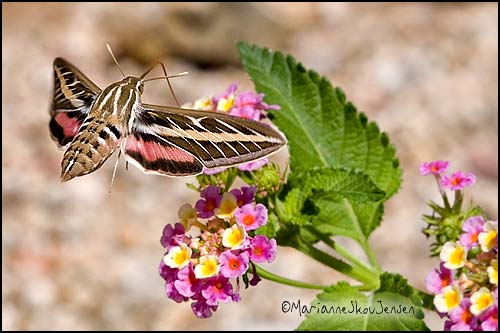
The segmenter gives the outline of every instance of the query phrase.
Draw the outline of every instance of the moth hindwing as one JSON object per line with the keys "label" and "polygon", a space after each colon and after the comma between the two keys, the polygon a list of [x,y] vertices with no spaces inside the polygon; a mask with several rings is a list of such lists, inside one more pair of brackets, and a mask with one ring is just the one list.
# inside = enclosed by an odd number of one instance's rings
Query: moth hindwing
{"label": "moth hindwing", "polygon": [[102,90],[73,65],[61,58],[54,60],[54,90],[50,112],[51,118],[49,126],[52,138],[61,146],[66,146],[62,162],[61,180],[66,181],[95,171],[109,158],[116,149],[120,149],[128,161],[145,172],[169,176],[183,176],[200,174],[205,168],[231,166],[259,159],[274,153],[286,144],[286,140],[282,134],[265,124],[252,120],[235,117],[224,113],[194,110],[173,107],[144,104],[141,100],[144,81],[140,78],[128,76]]}

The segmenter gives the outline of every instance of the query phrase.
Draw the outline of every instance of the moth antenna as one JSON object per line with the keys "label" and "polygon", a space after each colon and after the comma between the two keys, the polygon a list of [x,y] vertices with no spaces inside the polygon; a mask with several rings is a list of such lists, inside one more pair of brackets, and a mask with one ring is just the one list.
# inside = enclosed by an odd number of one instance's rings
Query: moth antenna
{"label": "moth antenna", "polygon": [[178,107],[180,108],[181,106],[175,94],[172,86],[169,79],[168,74],[164,65],[163,62],[160,62],[161,65],[168,85],[171,93]]}
{"label": "moth antenna", "polygon": [[106,46],[115,63],[123,76],[124,77],[126,76],[123,71],[116,58],[114,55],[114,54],[109,44],[107,43],[106,42]]}
{"label": "moth antenna", "polygon": [[183,72],[176,74],[168,76],[165,76],[159,77],[143,80],[140,81],[144,82],[148,82],[150,81],[164,79],[169,78],[173,78],[185,76],[191,73],[189,72],[185,71],[187,72]]}
{"label": "moth antenna", "polygon": [[109,193],[111,193],[111,192],[115,177],[118,164],[121,155],[121,151],[120,149],[115,163],[115,164],[114,168],[110,185],[109,189]]}
{"label": "moth antenna", "polygon": [[[167,79],[169,78],[168,74],[164,65],[162,61],[157,61],[154,65],[149,68],[140,78],[141,80],[155,67],[159,64],[162,66],[163,71],[165,75],[165,77],[164,77],[167,81],[169,88],[170,91],[178,107],[180,107],[180,104],[174,92],[171,84],[169,80]],[[170,77],[174,77],[187,75],[187,71],[177,75],[171,76]],[[148,80],[143,80],[143,82],[150,81]]]}

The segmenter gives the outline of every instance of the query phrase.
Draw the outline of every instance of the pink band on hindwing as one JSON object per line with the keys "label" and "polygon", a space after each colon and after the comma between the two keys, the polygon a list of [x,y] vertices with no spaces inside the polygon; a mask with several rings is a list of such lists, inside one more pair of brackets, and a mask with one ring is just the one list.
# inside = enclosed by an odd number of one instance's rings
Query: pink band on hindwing
{"label": "pink band on hindwing", "polygon": [[161,144],[157,142],[151,141],[145,141],[132,135],[133,136],[128,137],[127,140],[125,150],[128,152],[135,152],[143,156],[144,159],[152,162],[157,160],[162,159],[178,162],[194,162],[194,158],[193,156],[178,148],[172,146],[166,143]]}
{"label": "pink band on hindwing", "polygon": [[72,118],[67,115],[66,113],[62,112],[63,113],[58,113],[54,118],[57,123],[62,127],[64,136],[69,137],[74,137],[78,131],[80,127],[81,123],[77,117]]}

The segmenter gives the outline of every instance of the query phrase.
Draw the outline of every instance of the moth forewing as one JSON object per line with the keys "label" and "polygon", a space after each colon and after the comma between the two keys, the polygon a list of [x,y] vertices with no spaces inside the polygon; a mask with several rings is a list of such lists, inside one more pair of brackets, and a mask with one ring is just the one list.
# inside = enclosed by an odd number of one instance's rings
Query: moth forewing
{"label": "moth forewing", "polygon": [[141,104],[142,110],[135,117],[131,132],[143,138],[143,142],[148,146],[153,143],[164,143],[175,147],[194,156],[207,168],[212,168],[226,166],[232,166],[262,158],[275,152],[286,144],[286,140],[279,132],[264,124],[255,121],[234,117],[223,113],[185,109],[145,104]]}

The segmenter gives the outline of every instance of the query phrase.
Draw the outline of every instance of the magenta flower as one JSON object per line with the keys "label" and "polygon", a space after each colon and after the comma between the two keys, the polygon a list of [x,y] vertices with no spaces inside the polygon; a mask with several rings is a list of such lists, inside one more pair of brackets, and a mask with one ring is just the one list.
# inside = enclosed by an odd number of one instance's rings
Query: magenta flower
{"label": "magenta flower", "polygon": [[167,297],[178,303],[182,303],[183,302],[188,301],[189,298],[182,295],[178,292],[174,285],[174,281],[169,281],[171,282],[166,282],[165,287]]}
{"label": "magenta flower", "polygon": [[165,287],[166,295],[173,300],[178,303],[180,303],[188,300],[188,298],[178,293],[177,289],[175,288],[174,283],[177,277],[178,269],[174,269],[169,267],[161,260],[159,267],[159,272],[162,277],[165,281]]}
{"label": "magenta flower", "polygon": [[465,187],[474,185],[476,178],[474,174],[470,173],[465,173],[458,171],[449,176],[444,174],[441,179],[441,185],[445,188],[452,190],[461,190]]}
{"label": "magenta flower", "polygon": [[177,276],[178,280],[174,281],[174,285],[178,292],[182,295],[188,297],[192,297],[195,293],[200,291],[202,286],[201,280],[196,279],[194,271],[191,264],[179,270]]}
{"label": "magenta flower", "polygon": [[467,219],[462,225],[462,229],[465,233],[460,236],[460,243],[468,250],[474,246],[478,245],[478,236],[483,230],[483,226],[485,222],[482,216],[472,216]]}
{"label": "magenta flower", "polygon": [[229,279],[221,275],[213,278],[210,278],[205,289],[202,290],[202,295],[206,300],[206,304],[212,306],[216,306],[219,302],[223,303],[227,303],[232,300],[233,290],[231,283],[230,284]]}
{"label": "magenta flower", "polygon": [[246,163],[239,165],[238,164],[238,169],[242,171],[253,171],[258,169],[265,165],[269,162],[268,158],[264,158],[251,162]]}
{"label": "magenta flower", "polygon": [[229,192],[232,193],[236,198],[238,207],[251,203],[254,201],[255,194],[256,192],[256,187],[254,186],[244,186],[240,188],[242,189],[233,189]]}
{"label": "magenta flower", "polygon": [[471,303],[468,298],[464,298],[461,302],[461,304],[451,311],[450,315],[450,319],[453,323],[449,329],[455,331],[459,330],[461,331],[465,330],[468,331],[472,329],[476,325],[477,319],[470,311],[470,307]]}
{"label": "magenta flower", "polygon": [[191,307],[194,314],[199,318],[208,318],[212,316],[213,312],[217,310],[218,306],[216,305],[208,305],[206,299],[200,294],[196,294],[196,295],[192,297],[192,299],[197,301],[191,304]]}
{"label": "magenta flower", "polygon": [[235,251],[228,250],[224,252],[219,256],[219,262],[221,265],[220,271],[223,276],[229,278],[234,278],[238,277],[242,275],[247,271],[249,263],[249,255],[245,252],[238,253]]}
{"label": "magenta flower", "polygon": [[453,282],[453,275],[452,271],[444,267],[444,263],[440,263],[440,270],[436,269],[430,272],[425,279],[426,287],[428,291],[434,294],[439,294],[443,288],[449,285]]}
{"label": "magenta flower", "polygon": [[257,121],[261,119],[261,111],[250,107],[238,108],[234,107],[230,110],[229,114],[235,116],[242,118],[245,118]]}
{"label": "magenta flower", "polygon": [[162,235],[160,241],[163,247],[167,248],[167,249],[173,246],[177,246],[181,244],[182,243],[185,236],[185,230],[183,224],[179,223],[176,223],[174,227],[170,224],[168,224],[164,227]]}
{"label": "magenta flower", "polygon": [[236,209],[235,216],[237,223],[242,226],[248,231],[250,230],[254,230],[266,224],[268,217],[267,213],[267,209],[264,205],[260,204],[255,205],[251,204],[247,204],[243,206]]}
{"label": "magenta flower", "polygon": [[262,235],[256,235],[251,241],[250,255],[250,259],[255,262],[272,262],[275,257],[277,249],[277,244],[275,239],[269,240],[266,236]]}
{"label": "magenta flower", "polygon": [[257,121],[261,119],[264,111],[271,109],[279,110],[281,106],[275,105],[269,105],[263,101],[264,94],[260,93],[256,94],[252,92],[245,92],[238,94],[235,98],[234,105],[229,114],[236,116],[244,118],[252,119]]}
{"label": "magenta flower", "polygon": [[484,315],[481,315],[482,322],[481,325],[480,325],[483,331],[498,331],[498,307],[496,306],[491,309],[487,311]]}
{"label": "magenta flower", "polygon": [[195,205],[199,217],[204,218],[211,218],[214,214],[214,209],[219,208],[222,196],[221,197],[220,188],[216,186],[209,186],[202,190],[200,194],[202,199],[198,200]]}
{"label": "magenta flower", "polygon": [[422,175],[426,175],[430,174],[439,175],[445,172],[449,166],[449,162],[448,161],[436,160],[438,161],[427,162],[423,162],[420,167],[420,174]]}
{"label": "magenta flower", "polygon": [[159,273],[162,278],[167,282],[169,282],[174,281],[177,277],[178,269],[175,269],[170,267],[165,264],[163,259],[162,259],[158,268]]}

